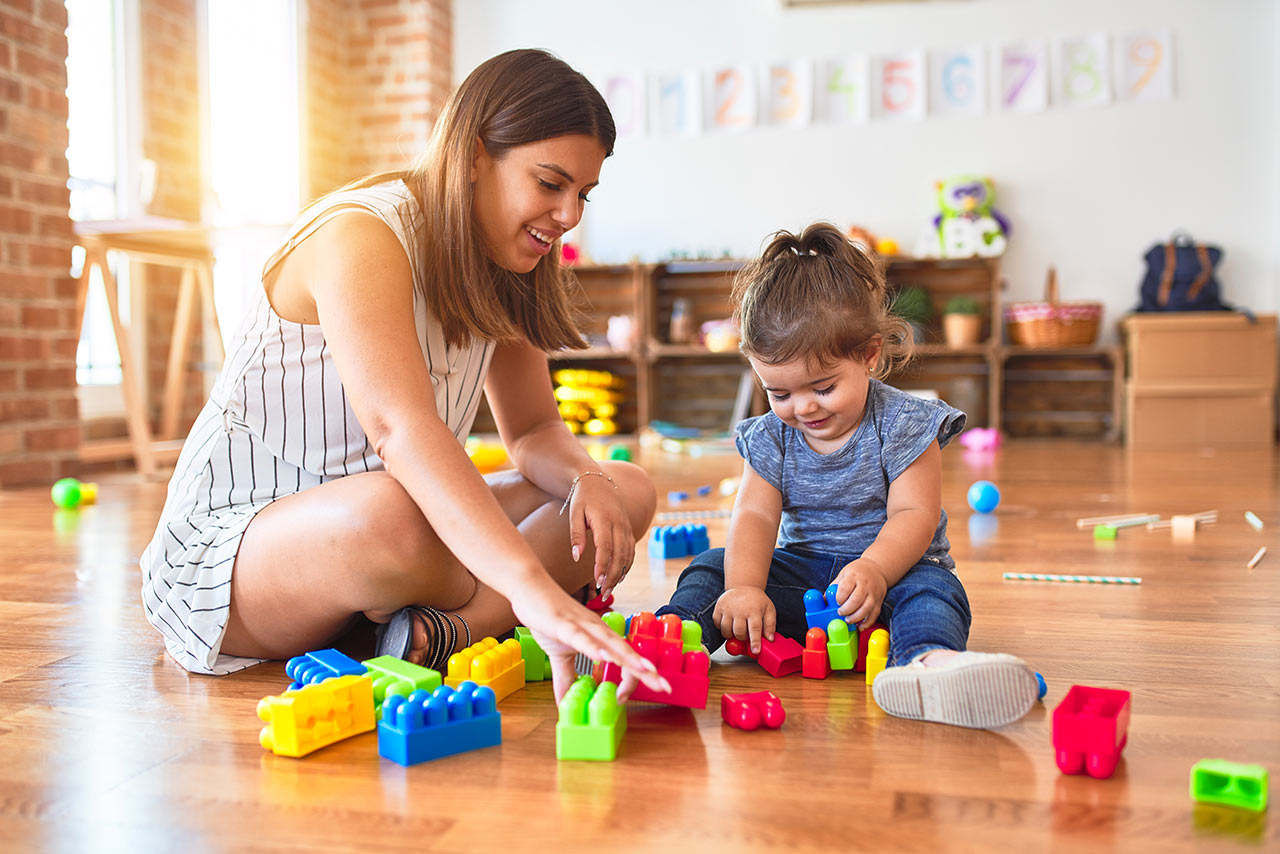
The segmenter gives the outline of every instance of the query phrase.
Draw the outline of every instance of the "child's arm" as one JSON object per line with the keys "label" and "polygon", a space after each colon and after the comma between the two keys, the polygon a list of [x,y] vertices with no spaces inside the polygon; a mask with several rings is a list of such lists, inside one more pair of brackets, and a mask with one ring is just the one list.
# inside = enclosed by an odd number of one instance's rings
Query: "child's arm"
{"label": "child's arm", "polygon": [[773,641],[776,624],[776,611],[765,590],[781,517],[782,499],[780,492],[744,462],[743,474],[730,523],[725,558],[725,591],[716,602],[713,619],[726,639],[732,637],[749,642],[753,652],[759,652],[761,634]]}
{"label": "child's arm", "polygon": [[839,613],[861,628],[869,627],[877,618],[888,588],[897,583],[919,560],[929,546],[938,527],[941,510],[941,451],[936,439],[889,487],[886,510],[887,520],[874,541],[858,559],[845,566],[837,577],[838,584],[837,601],[841,602]]}
{"label": "child's arm", "polygon": [[603,472],[601,465],[590,457],[579,440],[570,432],[556,406],[545,354],[526,342],[498,344],[492,358],[485,389],[501,438],[519,472],[550,495],[566,498],[575,479],[579,477],[569,509],[570,547],[576,559],[585,546],[588,529],[596,547],[593,577],[602,596],[607,596],[633,562],[636,540],[628,513],[612,483],[603,476],[578,477],[585,472]]}

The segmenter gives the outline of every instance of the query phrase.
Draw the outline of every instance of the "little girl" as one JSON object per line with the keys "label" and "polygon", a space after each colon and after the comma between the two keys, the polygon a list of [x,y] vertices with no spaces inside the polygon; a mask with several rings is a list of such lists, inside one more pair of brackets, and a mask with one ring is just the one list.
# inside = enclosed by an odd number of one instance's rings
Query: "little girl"
{"label": "little girl", "polygon": [[759,650],[761,636],[803,638],[806,628],[803,592],[838,583],[839,614],[865,631],[880,618],[890,625],[889,665],[873,682],[873,696],[882,709],[895,716],[982,728],[1002,726],[1023,717],[1037,698],[1037,681],[1028,667],[1015,656],[964,651],[971,621],[970,607],[950,554],[940,493],[940,449],[964,428],[965,414],[941,401],[920,400],[876,380],[909,356],[909,327],[889,312],[884,272],[830,224],[817,223],[798,236],[779,231],[760,258],[739,272],[732,294],[735,318],[741,327],[741,348],[767,392],[772,412],[737,424],[736,445],[745,463],[725,549],[713,549],[695,558],[682,574],[669,604],[658,611],[698,621],[711,650],[732,636]]}

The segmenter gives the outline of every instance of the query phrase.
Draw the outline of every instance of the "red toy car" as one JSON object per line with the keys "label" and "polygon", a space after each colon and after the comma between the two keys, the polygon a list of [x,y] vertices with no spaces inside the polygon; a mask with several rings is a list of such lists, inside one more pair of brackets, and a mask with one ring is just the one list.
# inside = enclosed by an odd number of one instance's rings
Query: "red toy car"
{"label": "red toy car", "polygon": [[1058,766],[1063,773],[1074,775],[1087,771],[1090,776],[1101,779],[1111,777],[1126,743],[1130,717],[1130,691],[1106,689],[1074,685],[1053,712],[1052,725],[1052,739]]}

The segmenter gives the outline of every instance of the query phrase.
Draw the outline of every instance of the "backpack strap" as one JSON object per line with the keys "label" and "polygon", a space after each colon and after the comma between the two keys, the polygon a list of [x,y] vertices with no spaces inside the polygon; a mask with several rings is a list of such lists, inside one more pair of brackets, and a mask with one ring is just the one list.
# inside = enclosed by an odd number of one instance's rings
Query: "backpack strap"
{"label": "backpack strap", "polygon": [[1200,271],[1190,285],[1188,293],[1188,301],[1193,302],[1208,281],[1212,273],[1212,265],[1206,247],[1201,244],[1196,244],[1195,249],[1201,267]]}
{"label": "backpack strap", "polygon": [[1173,242],[1164,245],[1164,268],[1162,272],[1157,294],[1157,303],[1161,308],[1166,307],[1169,299],[1176,266],[1176,248]]}

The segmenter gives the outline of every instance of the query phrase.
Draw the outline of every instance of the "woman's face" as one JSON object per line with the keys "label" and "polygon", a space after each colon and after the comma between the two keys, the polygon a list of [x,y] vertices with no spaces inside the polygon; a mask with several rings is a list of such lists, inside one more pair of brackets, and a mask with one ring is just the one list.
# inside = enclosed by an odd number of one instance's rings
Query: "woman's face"
{"label": "woman's face", "polygon": [[579,222],[589,191],[598,184],[600,170],[606,153],[600,142],[592,136],[575,134],[557,137],[517,146],[507,151],[501,159],[492,158],[479,141],[471,175],[473,190],[473,214],[485,240],[490,258],[501,267],[517,273],[529,272],[551,250],[553,242]]}

